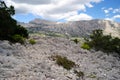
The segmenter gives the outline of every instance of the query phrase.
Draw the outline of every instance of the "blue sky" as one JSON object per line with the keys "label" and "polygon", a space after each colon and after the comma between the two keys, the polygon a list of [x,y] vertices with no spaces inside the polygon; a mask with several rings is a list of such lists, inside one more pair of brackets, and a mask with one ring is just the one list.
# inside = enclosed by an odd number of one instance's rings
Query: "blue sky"
{"label": "blue sky", "polygon": [[[98,4],[94,4],[94,7],[92,8],[87,8],[87,9],[86,13],[90,15],[95,19],[102,19],[111,18],[117,15],[120,15],[120,4],[120,0],[104,0],[104,1]],[[105,10],[108,10],[110,8],[114,10],[111,10],[107,13],[105,13]],[[115,21],[120,22],[120,17],[118,18],[116,18]],[[119,11],[118,11],[115,13],[112,12],[117,9],[118,9],[119,9]]]}
{"label": "blue sky", "polygon": [[58,21],[62,22],[67,21],[73,21],[84,20],[99,19],[103,19],[110,20],[118,22],[120,22],[120,4],[119,6],[120,0],[29,0],[29,2],[25,0],[3,0],[7,3],[8,7],[9,5],[13,5],[15,7],[16,13],[13,17],[14,18],[18,21],[21,22],[25,22],[25,23],[30,21],[36,18],[44,19],[54,21]]}

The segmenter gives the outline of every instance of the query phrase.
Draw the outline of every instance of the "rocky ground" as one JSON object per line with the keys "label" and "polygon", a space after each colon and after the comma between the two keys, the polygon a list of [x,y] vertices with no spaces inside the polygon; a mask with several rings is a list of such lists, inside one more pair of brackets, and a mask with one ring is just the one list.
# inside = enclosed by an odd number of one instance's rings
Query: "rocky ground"
{"label": "rocky ground", "polygon": [[[7,41],[0,41],[0,80],[120,80],[120,59],[116,56],[118,55],[109,55],[100,51],[96,51],[92,50],[90,51],[84,50],[80,48],[80,44],[76,44],[72,41],[68,39],[56,37],[48,37],[32,36],[36,41],[37,43],[33,45],[26,43],[26,45],[22,45],[18,43],[14,44],[9,44],[9,42]],[[52,59],[51,58],[52,55],[60,55],[66,57],[70,60],[74,62],[78,66],[73,67],[71,70],[67,70],[65,69],[61,66],[57,65],[55,61]],[[84,75],[79,77],[75,74],[74,70],[80,71],[84,73]]]}

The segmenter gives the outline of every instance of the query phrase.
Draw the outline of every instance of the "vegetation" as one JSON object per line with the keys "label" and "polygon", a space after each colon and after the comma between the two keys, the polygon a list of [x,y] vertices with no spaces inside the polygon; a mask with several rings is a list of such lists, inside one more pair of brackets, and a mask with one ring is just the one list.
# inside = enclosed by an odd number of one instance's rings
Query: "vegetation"
{"label": "vegetation", "polygon": [[72,40],[77,44],[79,43],[79,41],[77,38],[75,39]]}
{"label": "vegetation", "polygon": [[25,38],[21,36],[16,34],[17,35],[12,36],[12,40],[10,40],[14,43],[18,42],[22,44],[26,43],[25,42]]}
{"label": "vegetation", "polygon": [[95,74],[92,73],[86,77],[90,78],[96,78],[97,76]]}
{"label": "vegetation", "polygon": [[83,77],[82,78],[84,77],[84,72],[80,71],[76,71],[75,69],[74,73],[79,77]]}
{"label": "vegetation", "polygon": [[85,49],[90,50],[91,48],[87,43],[83,43],[81,47],[81,48]]}
{"label": "vegetation", "polygon": [[99,30],[94,30],[91,36],[90,35],[90,40],[89,40],[85,43],[88,44],[88,45],[96,50],[100,50],[104,52],[113,52],[120,53],[120,39],[116,37],[117,38],[112,38],[111,35],[103,35],[103,31],[98,29]]}
{"label": "vegetation", "polygon": [[55,59],[57,64],[68,70],[69,70],[76,65],[75,64],[74,62],[69,60],[65,57],[62,57],[58,55],[53,57],[55,58],[53,59]]}
{"label": "vegetation", "polygon": [[45,37],[47,36],[43,33],[39,33],[39,36],[41,37]]}
{"label": "vegetation", "polygon": [[24,37],[22,38],[28,38],[28,33],[26,29],[19,25],[17,25],[17,21],[12,18],[11,16],[15,14],[15,11],[13,6],[7,7],[5,3],[3,2],[5,1],[0,1],[0,40],[8,40],[12,42],[15,41],[15,42],[19,42],[20,41],[21,44],[21,41],[17,39],[16,38],[20,37],[18,38],[22,37],[20,38]]}
{"label": "vegetation", "polygon": [[30,39],[29,42],[29,43],[33,45],[37,42],[33,39]]}

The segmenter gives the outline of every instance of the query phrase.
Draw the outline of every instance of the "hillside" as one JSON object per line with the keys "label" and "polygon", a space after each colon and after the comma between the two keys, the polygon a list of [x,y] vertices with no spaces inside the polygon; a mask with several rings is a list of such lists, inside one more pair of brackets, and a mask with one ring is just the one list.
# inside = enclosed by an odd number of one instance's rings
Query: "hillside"
{"label": "hillside", "polygon": [[[36,40],[36,44],[32,45],[28,43],[25,44],[27,45],[22,45],[18,43],[10,45],[8,41],[0,41],[0,80],[119,80],[120,78],[120,60],[118,56],[117,58],[117,54],[114,53],[114,55],[110,54],[109,55],[100,51],[96,51],[92,50],[90,51],[84,50],[80,48],[80,44],[77,44],[72,41],[68,39],[57,37],[41,37],[40,35],[36,34],[37,35],[33,34],[29,37]],[[70,60],[74,62],[75,62],[76,66],[71,69],[72,70],[67,70],[61,66],[55,63],[57,62],[51,57],[56,55],[60,55],[66,57]],[[79,73],[79,77],[74,71],[76,70],[82,73]]]}
{"label": "hillside", "polygon": [[82,21],[77,21],[62,23],[48,21],[44,20],[36,19],[32,21],[31,21],[28,23],[19,23],[25,27],[27,27],[30,32],[38,32],[42,31],[47,32],[55,32],[71,36],[80,37],[86,37],[84,36],[88,37],[88,35],[90,35],[92,31],[96,29],[100,29],[104,30],[104,33],[107,34],[111,34],[111,35],[116,37],[120,37],[120,24],[115,22],[104,20],[96,20],[98,19],[94,20]]}

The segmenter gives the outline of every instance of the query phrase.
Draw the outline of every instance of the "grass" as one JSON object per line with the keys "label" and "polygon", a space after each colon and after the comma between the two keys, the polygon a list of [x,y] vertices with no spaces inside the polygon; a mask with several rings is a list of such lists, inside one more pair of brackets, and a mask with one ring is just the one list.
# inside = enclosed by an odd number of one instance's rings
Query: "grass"
{"label": "grass", "polygon": [[92,78],[96,78],[97,76],[95,74],[91,74],[86,77]]}
{"label": "grass", "polygon": [[83,43],[81,47],[81,48],[85,49],[90,50],[91,48],[87,43]]}
{"label": "grass", "polygon": [[45,37],[47,36],[43,33],[38,33],[40,37]]}
{"label": "grass", "polygon": [[31,39],[30,38],[29,43],[33,45],[37,43],[36,42],[34,39]]}
{"label": "grass", "polygon": [[54,37],[65,37],[65,35],[63,34],[53,32],[50,32],[46,33],[46,35]]}

